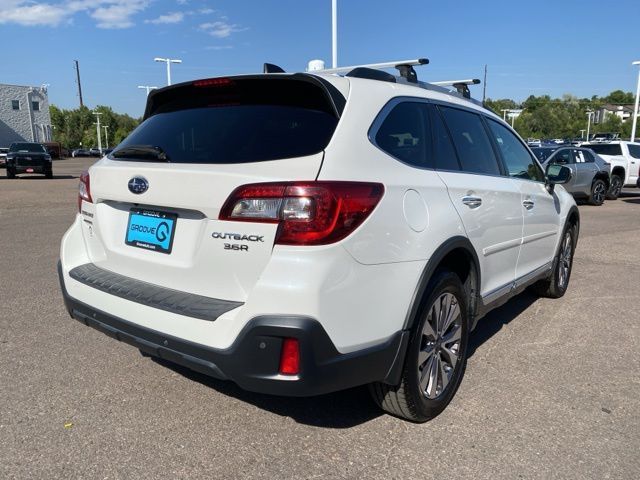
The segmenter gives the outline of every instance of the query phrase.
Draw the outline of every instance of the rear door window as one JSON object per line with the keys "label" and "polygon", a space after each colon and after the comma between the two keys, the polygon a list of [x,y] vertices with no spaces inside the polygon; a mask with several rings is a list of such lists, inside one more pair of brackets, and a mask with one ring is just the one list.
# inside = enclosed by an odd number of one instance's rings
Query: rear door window
{"label": "rear door window", "polygon": [[460,163],[462,171],[472,173],[491,175],[500,175],[500,171],[496,157],[481,118],[478,114],[463,110],[447,107],[439,107],[452,138]]}
{"label": "rear door window", "polygon": [[200,82],[159,93],[158,98],[150,100],[154,112],[136,130],[111,153],[110,157],[118,160],[159,161],[174,163],[225,164],[256,162],[306,156],[322,152],[329,143],[338,122],[338,117],[330,100],[322,88],[309,82],[287,79],[268,79],[260,80],[224,79],[228,82],[212,83]]}
{"label": "rear door window", "polygon": [[390,155],[410,165],[422,168],[427,168],[431,166],[430,158],[432,152],[430,119],[427,104],[422,102],[414,102],[406,101],[398,104],[389,112],[375,135],[375,142],[378,147]]}
{"label": "rear door window", "polygon": [[459,171],[461,168],[448,131],[437,108],[431,108],[432,118],[434,146],[435,164],[436,169],[446,171]]}
{"label": "rear door window", "polygon": [[640,145],[628,144],[629,153],[633,158],[640,159]]}

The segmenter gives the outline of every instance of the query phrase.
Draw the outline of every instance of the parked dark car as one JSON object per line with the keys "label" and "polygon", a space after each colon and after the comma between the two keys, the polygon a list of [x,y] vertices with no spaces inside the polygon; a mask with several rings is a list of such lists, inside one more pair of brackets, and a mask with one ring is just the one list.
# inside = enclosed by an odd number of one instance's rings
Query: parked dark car
{"label": "parked dark car", "polygon": [[15,178],[16,174],[27,173],[38,173],[43,174],[48,178],[53,178],[52,167],[52,160],[50,156],[43,145],[38,143],[18,142],[11,144],[7,157],[6,174],[8,179]]}
{"label": "parked dark car", "polygon": [[76,149],[72,151],[71,156],[74,157],[87,157],[91,156],[88,150],[84,149]]}
{"label": "parked dark car", "polygon": [[101,156],[101,152],[99,148],[95,147],[93,147],[89,150],[89,154],[92,156],[99,157]]}

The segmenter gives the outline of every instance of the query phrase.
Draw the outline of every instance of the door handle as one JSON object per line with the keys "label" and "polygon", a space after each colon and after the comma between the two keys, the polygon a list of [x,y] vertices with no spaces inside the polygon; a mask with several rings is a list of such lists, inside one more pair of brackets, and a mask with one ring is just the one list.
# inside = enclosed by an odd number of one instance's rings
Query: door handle
{"label": "door handle", "polygon": [[478,197],[466,196],[462,198],[462,203],[473,209],[479,207],[482,203],[482,199]]}
{"label": "door handle", "polygon": [[535,202],[529,199],[522,201],[523,206],[528,210],[530,210],[535,206]]}

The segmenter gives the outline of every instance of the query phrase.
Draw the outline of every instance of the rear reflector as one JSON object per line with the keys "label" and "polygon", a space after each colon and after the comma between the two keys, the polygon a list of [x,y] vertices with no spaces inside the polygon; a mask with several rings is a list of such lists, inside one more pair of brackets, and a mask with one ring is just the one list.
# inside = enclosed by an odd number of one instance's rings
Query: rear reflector
{"label": "rear reflector", "polygon": [[350,234],[367,218],[382,198],[384,191],[384,185],[377,183],[318,181],[294,182],[251,184],[239,187],[232,193],[223,206],[219,218],[223,220],[242,221],[280,224],[275,243],[289,245],[322,245],[337,242]]}
{"label": "rear reflector", "polygon": [[279,370],[280,374],[287,375],[298,375],[300,368],[300,358],[299,343],[298,339],[292,338],[285,338],[283,341],[281,355]]}
{"label": "rear reflector", "polygon": [[79,180],[78,201],[78,212],[81,212],[82,202],[83,200],[88,202],[92,202],[92,199],[90,191],[90,177],[88,171],[84,171],[81,175]]}

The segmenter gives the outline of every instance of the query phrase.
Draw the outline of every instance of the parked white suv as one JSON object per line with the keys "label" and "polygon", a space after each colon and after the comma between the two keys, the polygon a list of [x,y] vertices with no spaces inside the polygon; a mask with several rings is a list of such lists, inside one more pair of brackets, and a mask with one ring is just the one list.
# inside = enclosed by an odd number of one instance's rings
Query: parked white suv
{"label": "parked white suv", "polygon": [[558,164],[545,173],[519,136],[502,119],[475,103],[445,89],[377,71],[359,69],[345,76],[316,73],[249,75],[187,82],[150,93],[143,123],[109,155],[95,164],[81,177],[77,218],[62,240],[59,273],[66,306],[72,317],[140,350],[220,379],[231,379],[244,389],[281,395],[310,396],[370,383],[374,399],[389,413],[414,421],[424,421],[440,413],[452,398],[463,376],[470,332],[482,316],[531,284],[548,297],[561,297],[568,287],[580,218],[571,195],[555,184],[568,181],[570,170]]}
{"label": "parked white suv", "polygon": [[639,172],[640,162],[640,143],[624,141],[612,141],[608,142],[592,142],[582,145],[594,151],[611,165],[611,178],[607,199],[617,199],[623,186],[630,187],[634,187],[640,180]]}

